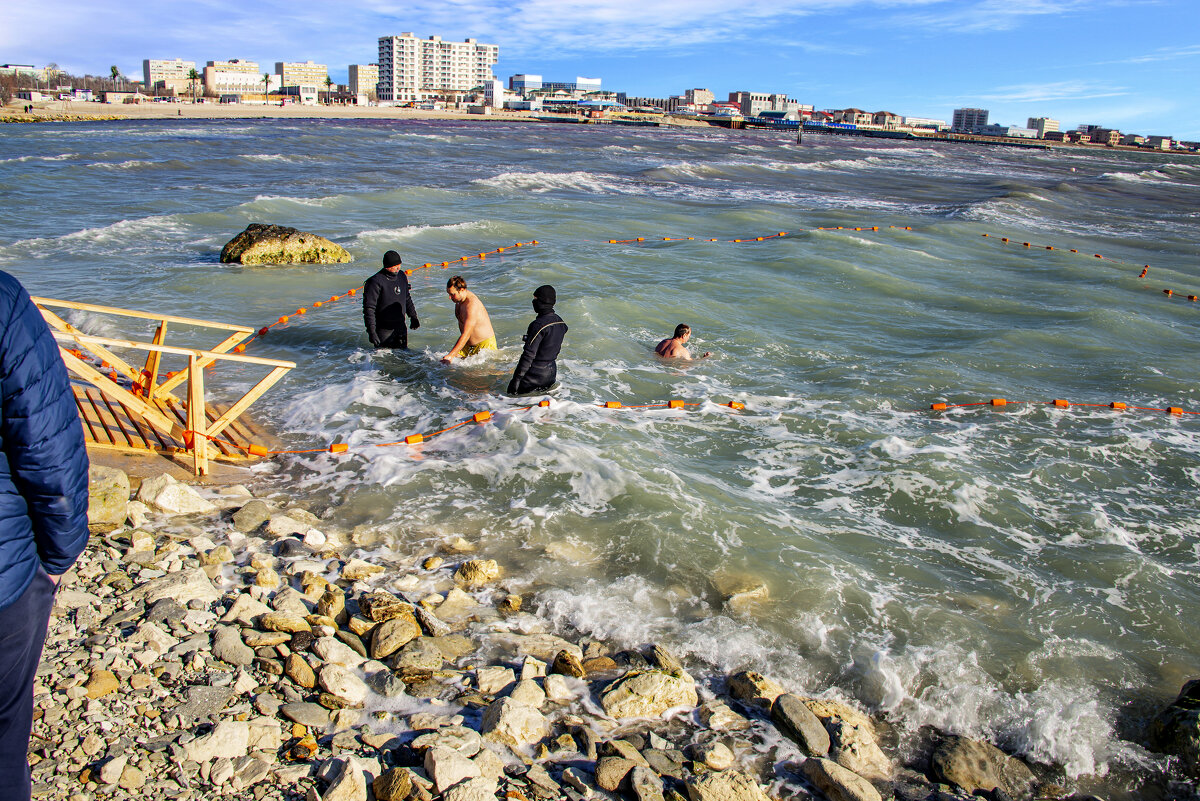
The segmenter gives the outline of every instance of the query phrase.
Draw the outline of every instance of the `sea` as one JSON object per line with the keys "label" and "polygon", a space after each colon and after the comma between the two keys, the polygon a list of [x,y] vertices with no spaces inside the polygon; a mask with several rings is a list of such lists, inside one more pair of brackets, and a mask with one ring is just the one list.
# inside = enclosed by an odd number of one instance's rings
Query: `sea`
{"label": "sea", "polygon": [[[1196,387],[1200,288],[1200,156],[1091,149],[1042,150],[717,129],[449,121],[274,120],[126,121],[3,126],[0,137],[0,266],[37,295],[265,328],[245,353],[298,364],[250,410],[280,450],[316,450],[266,459],[251,470],[255,491],[308,506],[336,528],[375,532],[377,549],[417,561],[460,535],[504,567],[507,587],[556,629],[627,648],[658,641],[683,657],[711,689],[730,670],[756,669],[800,692],[849,698],[887,721],[900,753],[916,754],[931,729],[988,739],[1038,765],[1061,786],[1118,798],[1169,797],[1177,769],[1144,746],[1146,722],[1200,671],[1200,388]],[[420,322],[406,352],[370,348],[355,290],[392,248],[403,256]],[[243,266],[218,262],[222,245],[253,221],[293,226],[343,244],[355,260],[337,265]],[[554,389],[528,399],[504,394],[532,315],[532,290],[551,283],[568,328]],[[442,365],[457,332],[445,281],[461,274],[490,311],[500,350]],[[249,366],[221,365],[205,381],[213,400],[236,399],[262,376]],[[152,326],[79,311],[69,319],[90,334],[149,338]],[[653,347],[681,322],[691,325],[694,362],[658,360]],[[173,326],[167,343],[209,348],[221,339],[210,331]],[[407,446],[404,437],[442,431],[485,410],[492,415]]]}

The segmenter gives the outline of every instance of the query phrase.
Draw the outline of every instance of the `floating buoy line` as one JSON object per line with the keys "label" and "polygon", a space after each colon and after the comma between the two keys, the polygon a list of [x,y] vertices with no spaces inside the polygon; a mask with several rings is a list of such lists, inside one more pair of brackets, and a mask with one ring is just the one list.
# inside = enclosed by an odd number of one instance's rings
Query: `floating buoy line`
{"label": "floating buoy line", "polygon": [[[440,430],[412,433],[396,441],[352,446],[341,441],[316,448],[289,450],[273,450],[261,445],[235,446],[257,457],[327,453],[335,454],[350,453],[366,454],[377,448],[404,446],[415,448],[439,436],[472,424],[481,425],[492,421],[498,412],[484,409]],[[1077,407],[1107,408],[1116,411],[1140,411],[1180,416],[1200,413],[1173,406],[1163,408],[1132,405],[1117,401],[1106,403],[1081,403],[1058,399],[1046,401],[1028,401],[993,398],[988,400],[962,403],[932,402],[927,409],[913,410],[938,412],[981,407],[1003,408],[1011,405],[1046,406],[1062,409]],[[833,231],[912,231],[912,226],[824,226],[790,233],[783,231],[760,235],[730,239],[687,236],[642,237],[603,240],[608,244],[646,244],[662,242],[689,242],[750,244],[785,238],[803,233]],[[307,319],[310,313],[359,294],[363,288],[361,284],[342,293],[312,303],[261,327],[251,338],[235,347],[234,351],[240,353],[256,340],[266,336],[274,329]],[[983,233],[982,238],[1030,250],[1067,252],[1123,266],[1137,267],[1132,263],[1100,254],[1088,254],[1076,248],[1037,244],[1015,238]],[[417,270],[448,267],[543,244],[536,239],[439,262],[427,262],[403,271],[410,276]],[[596,404],[597,408],[615,410],[684,409],[703,406],[704,402],[674,399],[663,402],[636,404],[608,401]],[[552,401],[544,399],[535,404],[514,407],[504,412],[526,412],[532,409],[549,407]],[[1196,303],[1199,296],[1165,288],[1161,292],[1169,298],[1180,297]],[[745,410],[744,402],[726,401],[717,405],[737,411]],[[1146,278],[1151,268],[1148,264],[1141,267],[1138,279]],[[94,360],[81,351],[70,350],[76,357]],[[130,389],[137,395],[141,386],[135,382]],[[113,370],[108,376],[117,381],[118,374]],[[159,377],[171,378],[175,373],[168,372]],[[112,366],[100,361],[102,370]]]}

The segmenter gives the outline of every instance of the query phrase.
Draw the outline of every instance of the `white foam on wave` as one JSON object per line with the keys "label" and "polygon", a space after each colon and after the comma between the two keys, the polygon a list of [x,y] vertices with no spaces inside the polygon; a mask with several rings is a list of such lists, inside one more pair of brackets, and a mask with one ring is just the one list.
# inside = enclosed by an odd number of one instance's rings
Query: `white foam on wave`
{"label": "white foam on wave", "polygon": [[629,193],[637,190],[627,182],[613,176],[581,171],[573,171],[566,173],[536,172],[504,172],[487,179],[476,179],[473,183],[505,190],[538,193],[557,191],[573,191],[597,194],[620,193]]}
{"label": "white foam on wave", "polygon": [[1158,169],[1151,169],[1135,173],[1123,172],[1107,172],[1100,174],[1100,178],[1119,182],[1150,183],[1154,184],[1175,183],[1172,177]]}
{"label": "white foam on wave", "polygon": [[35,161],[54,162],[67,160],[80,157],[77,153],[67,153],[53,156],[29,155],[0,159],[0,164],[17,163],[21,163]]}
{"label": "white foam on wave", "polygon": [[150,160],[136,159],[133,159],[120,162],[98,162],[86,165],[89,167],[101,169],[121,170],[152,166],[162,163]]}
{"label": "white foam on wave", "polygon": [[303,160],[307,157],[296,154],[274,154],[265,153],[261,154],[242,154],[237,157],[248,161],[259,162],[293,162]]}
{"label": "white foam on wave", "polygon": [[426,231],[484,231],[494,226],[492,222],[485,220],[472,221],[442,225],[414,225],[385,229],[374,229],[358,233],[355,238],[361,241],[366,241],[380,239],[405,239],[414,237]]}
{"label": "white foam on wave", "polygon": [[333,205],[343,196],[331,196],[312,198],[270,195],[257,195],[248,205],[261,204],[292,204],[319,208]]}

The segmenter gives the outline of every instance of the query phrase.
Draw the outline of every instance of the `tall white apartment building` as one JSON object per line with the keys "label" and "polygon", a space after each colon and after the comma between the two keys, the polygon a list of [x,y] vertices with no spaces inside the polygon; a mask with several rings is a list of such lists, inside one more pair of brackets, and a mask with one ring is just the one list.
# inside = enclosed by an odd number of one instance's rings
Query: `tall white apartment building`
{"label": "tall white apartment building", "polygon": [[168,60],[147,59],[143,60],[143,76],[146,89],[153,92],[159,91],[172,90],[179,95],[187,93],[190,89],[189,73],[196,68],[196,62],[178,59]]}
{"label": "tall white apartment building", "polygon": [[280,82],[282,86],[317,86],[323,90],[328,73],[327,65],[308,62],[275,62],[275,74],[280,76]]}
{"label": "tall white apartment building", "polygon": [[424,100],[447,91],[466,91],[494,80],[492,68],[498,60],[499,45],[482,44],[473,39],[467,39],[463,42],[448,42],[435,35],[421,40],[408,31],[398,36],[379,37],[378,84],[378,97],[381,102],[395,102]]}
{"label": "tall white apartment building", "polygon": [[[203,73],[204,91],[219,95],[263,94],[269,86],[264,81],[257,62],[234,59],[226,61],[208,61]],[[278,78],[274,77],[270,82],[270,89],[279,88]]]}
{"label": "tall white apartment building", "polygon": [[985,109],[973,108],[954,109],[951,130],[957,133],[973,133],[976,129],[987,126],[988,122],[989,111]]}
{"label": "tall white apartment building", "polygon": [[377,86],[379,79],[379,69],[377,64],[360,65],[351,63],[348,68],[348,89],[351,94],[366,95],[377,92]]}

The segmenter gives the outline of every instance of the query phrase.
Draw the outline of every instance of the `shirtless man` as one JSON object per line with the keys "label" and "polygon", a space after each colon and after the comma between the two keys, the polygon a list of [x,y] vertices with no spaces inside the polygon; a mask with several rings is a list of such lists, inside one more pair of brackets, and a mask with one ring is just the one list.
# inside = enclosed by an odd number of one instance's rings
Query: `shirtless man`
{"label": "shirtless man", "polygon": [[[681,323],[676,327],[673,337],[661,341],[655,348],[656,354],[664,358],[671,358],[691,360],[692,356],[685,345],[691,338],[691,330],[688,325]],[[711,352],[705,352],[698,358],[706,358],[711,356]]]}
{"label": "shirtless man", "polygon": [[467,289],[466,281],[460,276],[454,276],[447,282],[447,293],[455,305],[455,314],[461,335],[441,361],[445,364],[450,364],[454,358],[460,358],[474,355],[486,350],[498,350],[493,328],[485,307],[475,294]]}

